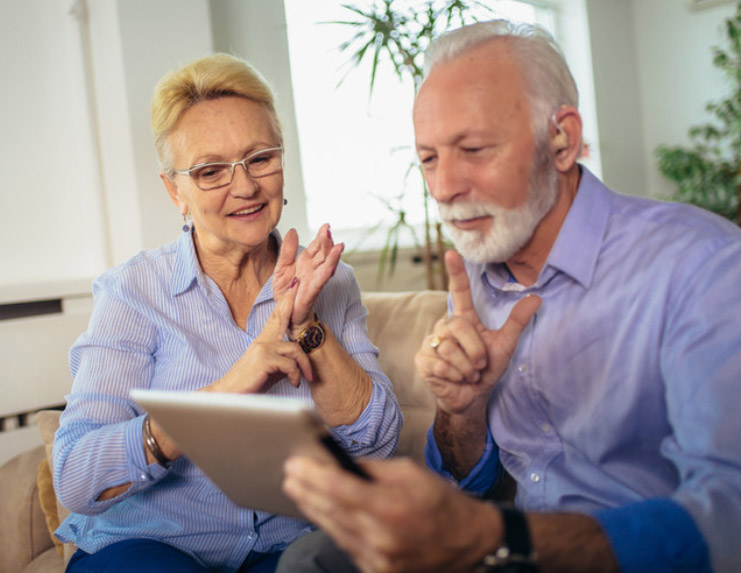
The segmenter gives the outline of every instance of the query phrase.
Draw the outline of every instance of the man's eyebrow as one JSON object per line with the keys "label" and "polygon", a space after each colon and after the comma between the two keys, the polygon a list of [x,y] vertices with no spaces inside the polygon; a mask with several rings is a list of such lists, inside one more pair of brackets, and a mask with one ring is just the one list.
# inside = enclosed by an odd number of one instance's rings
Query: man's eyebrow
{"label": "man's eyebrow", "polygon": [[[491,135],[490,131],[476,130],[467,130],[456,134],[448,140],[444,141],[442,145],[457,145],[467,138],[472,137],[482,137]],[[434,146],[421,143],[416,143],[416,148],[418,151],[425,150],[433,150]]]}

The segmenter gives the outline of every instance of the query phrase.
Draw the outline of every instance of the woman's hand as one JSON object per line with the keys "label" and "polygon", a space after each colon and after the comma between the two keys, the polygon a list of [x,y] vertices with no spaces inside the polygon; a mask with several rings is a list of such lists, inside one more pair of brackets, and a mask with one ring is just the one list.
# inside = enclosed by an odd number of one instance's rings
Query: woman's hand
{"label": "woman's hand", "polygon": [[311,364],[307,356],[297,343],[283,340],[291,319],[297,292],[297,280],[293,280],[285,291],[268,320],[263,330],[237,362],[233,366],[226,375],[209,386],[202,389],[203,391],[245,393],[263,393],[282,377],[287,376],[293,386],[298,387],[302,376],[308,380],[313,382],[313,372]]}
{"label": "woman's hand", "polygon": [[298,279],[298,287],[289,326],[290,338],[294,339],[313,319],[314,304],[323,287],[334,274],[344,248],[343,244],[334,244],[328,224],[323,224],[313,241],[297,256],[298,248],[298,235],[294,228],[290,230],[285,235],[279,256],[275,266],[273,287],[275,300],[280,301],[286,293],[294,277]]}

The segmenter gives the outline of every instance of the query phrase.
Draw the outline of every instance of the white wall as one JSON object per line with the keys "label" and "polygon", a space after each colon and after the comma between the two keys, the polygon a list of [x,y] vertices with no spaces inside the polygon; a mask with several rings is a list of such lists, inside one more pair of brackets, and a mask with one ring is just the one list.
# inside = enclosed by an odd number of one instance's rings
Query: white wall
{"label": "white wall", "polygon": [[703,108],[708,101],[722,99],[728,91],[721,72],[712,66],[711,46],[721,44],[724,39],[721,30],[722,21],[735,12],[735,2],[726,3],[692,11],[687,0],[587,0],[602,160],[603,177],[607,184],[620,191],[638,195],[665,196],[673,192],[672,184],[664,179],[658,170],[653,152],[658,144],[688,144],[688,127],[710,120]]}
{"label": "white wall", "polygon": [[93,130],[86,91],[80,28],[69,12],[73,4],[72,0],[4,0],[0,5],[0,71],[3,79],[2,102],[0,106],[0,269],[0,285],[19,285],[44,280],[50,276],[60,279],[90,275],[104,267],[106,254],[99,189],[99,178],[91,135]]}
{"label": "white wall", "polygon": [[645,194],[644,159],[645,151],[642,135],[640,92],[636,67],[637,58],[632,23],[632,0],[588,0],[588,24],[591,43],[592,71],[599,137],[599,150],[602,161],[601,178],[614,189],[625,193]]}
{"label": "white wall", "polygon": [[721,71],[712,65],[712,46],[726,46],[722,26],[723,20],[735,14],[735,1],[694,11],[687,7],[687,0],[633,0],[633,23],[636,45],[638,83],[640,87],[646,181],[646,186],[652,195],[671,193],[672,185],[666,181],[658,170],[652,152],[658,144],[685,145],[689,143],[688,127],[711,121],[711,116],[704,111],[706,102],[722,100],[729,92],[729,85],[725,81]]}

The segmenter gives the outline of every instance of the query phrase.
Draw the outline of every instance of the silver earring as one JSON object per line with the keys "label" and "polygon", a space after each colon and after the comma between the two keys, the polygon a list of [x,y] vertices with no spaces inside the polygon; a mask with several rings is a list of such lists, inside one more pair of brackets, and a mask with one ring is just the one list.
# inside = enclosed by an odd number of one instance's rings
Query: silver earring
{"label": "silver earring", "polygon": [[189,232],[191,229],[192,225],[189,220],[187,214],[183,214],[183,224],[182,228],[183,232]]}

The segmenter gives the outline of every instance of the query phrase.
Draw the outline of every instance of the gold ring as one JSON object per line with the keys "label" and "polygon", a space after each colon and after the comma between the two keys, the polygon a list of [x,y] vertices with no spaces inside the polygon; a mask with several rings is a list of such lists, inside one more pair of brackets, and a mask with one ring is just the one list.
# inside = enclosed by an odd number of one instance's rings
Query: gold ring
{"label": "gold ring", "polygon": [[436,335],[433,335],[433,336],[429,343],[430,347],[435,350],[438,348],[444,339]]}

